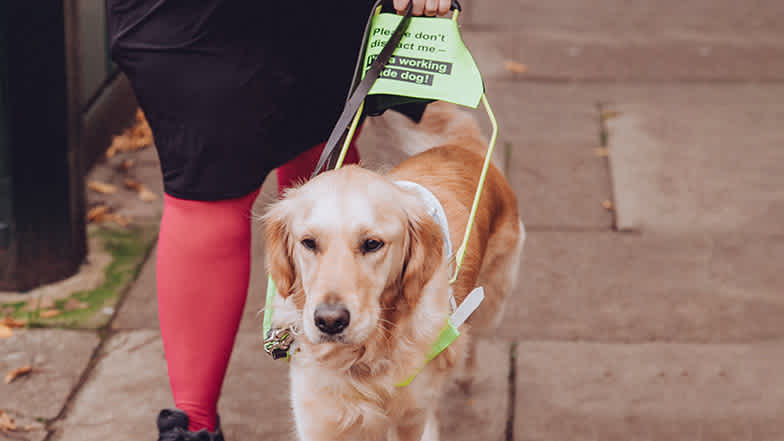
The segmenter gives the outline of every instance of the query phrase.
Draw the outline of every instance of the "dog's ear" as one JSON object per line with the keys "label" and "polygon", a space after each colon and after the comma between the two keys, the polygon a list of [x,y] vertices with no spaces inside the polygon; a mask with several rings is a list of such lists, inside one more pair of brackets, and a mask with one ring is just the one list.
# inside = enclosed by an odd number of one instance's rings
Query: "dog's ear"
{"label": "dog's ear", "polygon": [[263,218],[266,244],[265,253],[267,268],[277,288],[278,292],[282,297],[287,298],[294,292],[296,277],[296,272],[292,256],[293,245],[289,225],[289,219],[286,201],[280,201],[270,206]]}
{"label": "dog's ear", "polygon": [[408,247],[402,277],[402,286],[403,296],[409,307],[413,307],[420,299],[424,286],[433,276],[438,268],[442,265],[444,256],[444,242],[443,231],[436,221],[422,209],[408,212]]}

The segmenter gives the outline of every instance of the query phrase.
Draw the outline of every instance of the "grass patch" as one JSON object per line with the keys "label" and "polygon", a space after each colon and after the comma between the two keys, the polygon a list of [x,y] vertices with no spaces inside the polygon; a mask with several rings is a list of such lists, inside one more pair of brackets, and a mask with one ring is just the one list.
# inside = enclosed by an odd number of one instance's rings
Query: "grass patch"
{"label": "grass patch", "polygon": [[[129,284],[135,280],[145,259],[156,237],[157,227],[131,227],[124,229],[105,227],[98,227],[89,231],[90,237],[97,237],[104,248],[112,257],[111,263],[104,269],[104,282],[95,289],[75,292],[66,297],[56,300],[53,308],[61,312],[53,317],[40,317],[42,310],[30,311],[25,310],[26,302],[11,303],[3,306],[13,308],[12,317],[26,320],[29,327],[46,327],[97,328],[103,326],[113,315],[104,308],[114,308]],[[80,307],[67,311],[65,305],[78,303]]]}

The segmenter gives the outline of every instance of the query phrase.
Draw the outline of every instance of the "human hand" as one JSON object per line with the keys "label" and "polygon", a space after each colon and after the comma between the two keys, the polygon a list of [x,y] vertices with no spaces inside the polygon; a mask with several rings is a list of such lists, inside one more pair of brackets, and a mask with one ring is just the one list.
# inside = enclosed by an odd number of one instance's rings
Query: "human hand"
{"label": "human hand", "polygon": [[451,5],[451,0],[394,0],[394,6],[398,13],[404,13],[410,1],[413,2],[412,13],[415,16],[427,15],[428,16],[441,16],[445,15],[449,12]]}

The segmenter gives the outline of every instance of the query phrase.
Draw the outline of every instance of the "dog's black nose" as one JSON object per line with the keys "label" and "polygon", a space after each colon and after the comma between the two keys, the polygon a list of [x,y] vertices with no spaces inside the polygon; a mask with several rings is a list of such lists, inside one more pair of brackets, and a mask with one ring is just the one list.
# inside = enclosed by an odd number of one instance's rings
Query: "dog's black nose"
{"label": "dog's black nose", "polygon": [[349,325],[350,319],[350,314],[348,310],[343,304],[337,303],[332,303],[328,304],[321,304],[316,307],[314,314],[314,320],[317,327],[323,332],[329,334],[337,334],[341,332]]}

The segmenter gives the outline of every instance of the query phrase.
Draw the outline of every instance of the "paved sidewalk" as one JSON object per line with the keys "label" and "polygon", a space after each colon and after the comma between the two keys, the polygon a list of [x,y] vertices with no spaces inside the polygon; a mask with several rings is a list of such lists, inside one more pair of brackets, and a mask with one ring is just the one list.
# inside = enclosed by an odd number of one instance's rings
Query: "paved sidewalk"
{"label": "paved sidewalk", "polygon": [[[784,251],[784,136],[780,123],[784,116],[784,2],[761,0],[752,4],[728,0],[594,1],[464,0],[463,34],[485,75],[488,94],[501,123],[500,151],[509,149],[507,169],[529,232],[519,283],[496,338],[482,342],[481,379],[470,396],[454,389],[444,404],[442,440],[535,441],[784,440],[784,319],[784,275],[780,264]],[[76,330],[32,329],[0,342],[0,373],[33,356],[41,371],[8,385],[0,384],[0,407],[32,427],[29,433],[0,433],[0,440],[102,441],[108,439],[153,440],[156,410],[171,405],[157,322],[152,255],[123,302],[106,335]],[[265,281],[260,233],[256,228],[253,241],[253,270],[248,303],[220,405],[228,440],[293,440],[285,365],[273,362],[262,352],[257,311],[262,307]],[[372,166],[391,165],[402,157],[369,125],[360,138],[363,159]],[[258,212],[274,197],[274,181],[269,178],[255,207]],[[504,61],[526,64],[528,73],[507,71]]]}

